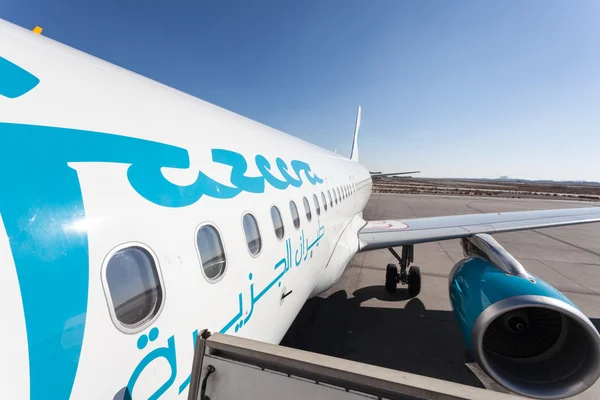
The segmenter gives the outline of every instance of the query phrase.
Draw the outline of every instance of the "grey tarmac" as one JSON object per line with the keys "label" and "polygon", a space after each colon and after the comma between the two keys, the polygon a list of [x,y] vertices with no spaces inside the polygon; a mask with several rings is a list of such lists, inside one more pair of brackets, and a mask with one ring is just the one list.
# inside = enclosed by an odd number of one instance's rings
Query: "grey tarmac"
{"label": "grey tarmac", "polygon": [[[351,261],[341,278],[332,288],[307,302],[284,339],[282,345],[479,387],[485,387],[466,364],[470,360],[453,315],[448,295],[448,275],[454,264],[463,258],[458,239],[415,245],[415,265],[420,266],[422,274],[422,292],[417,298],[406,299],[406,288],[401,286],[395,295],[389,295],[384,288],[385,266],[396,261],[386,249],[357,254]],[[600,223],[493,235],[497,240],[531,272],[563,292],[600,328]],[[524,211],[529,210],[599,206],[598,202],[527,199],[508,199],[455,196],[373,194],[364,212],[365,220],[396,219],[490,212]],[[591,388],[573,399],[600,399],[600,381]]]}

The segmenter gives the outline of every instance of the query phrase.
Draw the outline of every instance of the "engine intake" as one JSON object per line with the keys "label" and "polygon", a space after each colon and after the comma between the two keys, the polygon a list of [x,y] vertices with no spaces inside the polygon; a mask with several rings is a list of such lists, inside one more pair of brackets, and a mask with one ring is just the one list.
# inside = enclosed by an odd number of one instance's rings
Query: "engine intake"
{"label": "engine intake", "polygon": [[496,265],[487,255],[491,251],[495,256],[509,254],[488,235],[480,235],[486,246],[482,249],[475,240],[466,245],[463,240],[463,248],[469,257],[456,264],[449,278],[450,299],[459,325],[468,346],[477,362],[490,377],[509,390],[528,397],[554,399],[573,396],[589,388],[600,376],[600,335],[586,316],[564,295],[540,279],[527,273],[514,258],[510,257],[518,266]]}

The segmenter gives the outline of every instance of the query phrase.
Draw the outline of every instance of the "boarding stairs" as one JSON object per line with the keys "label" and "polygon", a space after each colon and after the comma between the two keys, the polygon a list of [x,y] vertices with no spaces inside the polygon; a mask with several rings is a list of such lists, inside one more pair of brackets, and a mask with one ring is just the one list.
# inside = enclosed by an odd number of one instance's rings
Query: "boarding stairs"
{"label": "boarding stairs", "polygon": [[258,399],[265,400],[276,399],[293,400],[308,399],[355,400],[372,399],[420,399],[453,400],[460,399],[515,400],[515,396],[460,384],[309,352],[218,333],[212,334],[204,331],[199,334],[196,343],[188,400],[199,400]]}

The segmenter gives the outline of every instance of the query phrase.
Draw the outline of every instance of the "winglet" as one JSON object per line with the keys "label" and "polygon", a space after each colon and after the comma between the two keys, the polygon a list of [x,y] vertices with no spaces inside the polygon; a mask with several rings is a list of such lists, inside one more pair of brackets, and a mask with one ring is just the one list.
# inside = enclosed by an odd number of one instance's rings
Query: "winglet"
{"label": "winglet", "polygon": [[355,127],[354,133],[353,142],[350,159],[354,161],[358,161],[358,132],[360,127],[361,115],[361,107],[359,106],[358,108]]}

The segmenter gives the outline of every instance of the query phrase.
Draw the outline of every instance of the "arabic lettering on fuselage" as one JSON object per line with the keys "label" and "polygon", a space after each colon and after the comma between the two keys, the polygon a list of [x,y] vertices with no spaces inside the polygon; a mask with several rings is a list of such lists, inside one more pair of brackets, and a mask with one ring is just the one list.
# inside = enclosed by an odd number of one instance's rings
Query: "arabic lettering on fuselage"
{"label": "arabic lettering on fuselage", "polygon": [[[286,253],[284,257],[275,264],[273,270],[280,272],[256,295],[253,281],[254,277],[252,273],[248,274],[249,285],[248,289],[250,301],[249,307],[244,307],[242,291],[238,295],[238,302],[239,306],[237,314],[221,329],[219,333],[225,333],[233,326],[235,326],[235,333],[248,324],[253,314],[256,303],[276,285],[280,286],[282,277],[294,266],[300,266],[308,257],[312,258],[311,249],[319,244],[325,233],[325,229],[318,219],[316,237],[310,244],[303,230],[300,233],[298,250],[296,250],[294,260],[292,256],[293,251],[291,238],[285,239]],[[168,380],[158,388],[150,398],[157,399],[168,390],[174,382],[177,371],[177,365],[175,349],[175,339],[173,335],[167,339],[167,347],[160,347],[147,354],[137,365],[128,382],[126,394],[131,397],[136,383],[143,370],[154,360],[162,358],[167,360],[171,369],[171,373]],[[154,341],[158,336],[158,328],[153,327],[148,334],[142,334],[138,340],[138,346],[140,350],[145,349],[149,341]],[[189,386],[191,379],[191,374],[179,385],[178,391],[179,395]],[[195,349],[198,330],[192,333],[193,346],[189,349]]]}
{"label": "arabic lettering on fuselage", "polygon": [[[316,237],[312,243],[308,245],[308,240],[305,236],[304,230],[301,230],[299,238],[300,242],[298,250],[295,251],[294,264],[292,262],[292,246],[290,237],[286,241],[286,255],[279,261],[275,264],[274,269],[276,271],[280,270],[279,274],[272,280],[256,295],[254,293],[254,284],[250,283],[249,287],[250,299],[250,308],[246,312],[246,317],[242,318],[244,314],[243,296],[241,292],[238,295],[238,301],[239,307],[238,312],[220,331],[220,333],[226,333],[234,325],[236,332],[247,324],[253,313],[255,304],[276,284],[280,282],[283,277],[293,266],[300,266],[301,263],[306,260],[312,248],[317,245],[324,235],[324,226],[321,226],[319,219],[316,225],[318,225]],[[251,272],[249,275],[249,281],[252,282],[253,276]]]}
{"label": "arabic lettering on fuselage", "polygon": [[[212,161],[232,167],[229,184],[222,184],[198,170],[198,177],[192,185],[181,186],[166,180],[160,168],[190,168],[189,154],[186,149],[148,140],[105,133],[53,127],[6,123],[0,123],[0,169],[0,211],[9,240],[19,282],[26,322],[30,365],[30,393],[33,400],[45,398],[68,398],[73,386],[85,330],[90,269],[81,267],[89,264],[88,239],[86,230],[67,230],[63,228],[86,218],[79,174],[68,164],[79,162],[128,163],[127,178],[134,190],[146,200],[163,207],[184,207],[195,203],[203,196],[225,199],[236,197],[240,192],[264,193],[266,182],[277,190],[301,186],[305,179],[312,185],[324,182],[313,171],[307,162],[295,160],[289,162],[295,177],[288,171],[288,165],[279,157],[274,161],[283,180],[275,177],[271,171],[271,165],[263,155],[255,155],[255,164],[261,176],[246,176],[248,164],[243,155],[230,150],[212,149]],[[66,321],[79,321],[71,333],[75,344],[68,351],[63,348],[61,338]],[[56,291],[70,293],[68,298],[55,296]],[[27,221],[27,235],[23,234],[23,221]],[[50,359],[55,367],[50,371],[46,368]]]}

